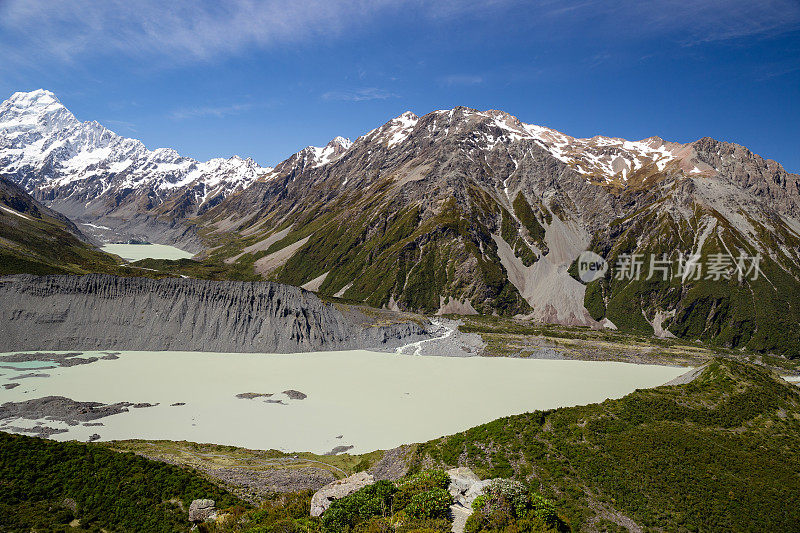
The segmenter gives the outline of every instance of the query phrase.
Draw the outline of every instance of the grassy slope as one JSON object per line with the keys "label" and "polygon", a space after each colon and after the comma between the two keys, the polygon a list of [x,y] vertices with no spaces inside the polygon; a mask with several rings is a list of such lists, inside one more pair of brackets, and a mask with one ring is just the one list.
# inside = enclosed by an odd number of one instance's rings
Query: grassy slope
{"label": "grassy slope", "polygon": [[[304,239],[309,239],[286,263],[268,274],[268,279],[294,285],[302,285],[328,272],[319,290],[321,294],[330,296],[342,292],[344,298],[378,307],[387,305],[392,298],[406,308],[432,312],[440,308],[439,296],[470,300],[476,309],[513,315],[529,311],[529,307],[505,276],[489,228],[501,223],[507,233],[517,232],[516,222],[489,195],[475,187],[467,187],[466,208],[451,198],[431,213],[423,213],[418,205],[396,208],[387,194],[393,183],[385,180],[373,185],[368,194],[344,197],[330,204],[310,205],[286,219],[273,220],[268,217],[262,226],[270,229],[243,237],[224,236],[211,232],[201,233],[207,244],[214,247],[206,261],[221,266],[226,258],[238,257],[228,268],[242,275],[252,272],[256,261]],[[269,234],[290,228],[288,234],[265,249],[243,254],[245,249],[265,239]],[[508,237],[512,245],[521,250],[522,239]],[[532,227],[536,220],[531,208],[526,204],[529,221]]]}
{"label": "grassy slope", "polygon": [[[194,498],[213,498],[220,508],[241,504],[239,500],[189,470],[143,458],[130,453],[117,453],[98,445],[56,442],[30,437],[0,433],[0,531],[68,531],[68,524],[75,519],[81,521],[78,530],[145,531],[171,532],[188,530],[188,516],[185,510]],[[71,499],[77,508],[73,512],[65,499]]]}
{"label": "grassy slope", "polygon": [[756,365],[716,358],[692,384],[636,391],[622,399],[591,405],[508,417],[418,446],[414,464],[469,465],[485,477],[519,477],[539,484],[544,494],[566,503],[565,513],[575,531],[607,528],[618,529],[624,515],[651,531],[790,531],[800,522],[800,510],[790,496],[800,491],[800,392]]}
{"label": "grassy slope", "polygon": [[74,236],[62,221],[43,214],[38,218],[25,219],[4,211],[0,211],[0,274],[30,273],[35,274],[80,274],[88,272],[111,272],[115,270],[117,262],[113,256],[103,253]]}
{"label": "grassy slope", "polygon": [[[656,309],[676,309],[676,316],[665,319],[663,326],[680,338],[697,339],[715,346],[746,349],[763,353],[775,353],[796,357],[800,356],[800,293],[797,289],[797,280],[800,275],[797,256],[789,255],[800,246],[799,239],[776,221],[774,234],[752,219],[750,223],[757,229],[759,245],[771,254],[760,252],[718,213],[697,206],[694,218],[679,224],[668,216],[646,210],[632,217],[613,223],[621,230],[611,246],[606,240],[596,238],[591,248],[605,257],[612,267],[621,254],[641,254],[645,261],[642,280],[621,280],[613,278],[610,269],[606,277],[588,284],[584,304],[595,319],[607,317],[623,331],[652,334],[653,329],[642,312],[652,319]],[[647,281],[650,254],[660,257],[664,253],[674,262],[678,253],[691,254],[698,235],[709,220],[715,221],[717,230],[708,237],[700,251],[702,264],[707,264],[709,256],[720,253],[737,255],[739,250],[750,256],[762,253],[761,274],[755,281],[746,276],[740,283],[734,275],[732,280],[682,280],[674,278],[664,281],[659,274]]]}
{"label": "grassy slope", "polygon": [[585,327],[574,327],[539,324],[520,319],[479,315],[462,316],[450,314],[449,318],[460,320],[459,331],[479,334],[486,345],[482,356],[536,357],[536,350],[546,349],[553,350],[566,359],[613,361],[633,363],[676,365],[681,366],[699,366],[718,356],[735,356],[770,368],[783,375],[800,375],[800,359],[793,359],[726,348],[707,343],[676,338],[657,338],[644,334],[610,330],[595,330]]}

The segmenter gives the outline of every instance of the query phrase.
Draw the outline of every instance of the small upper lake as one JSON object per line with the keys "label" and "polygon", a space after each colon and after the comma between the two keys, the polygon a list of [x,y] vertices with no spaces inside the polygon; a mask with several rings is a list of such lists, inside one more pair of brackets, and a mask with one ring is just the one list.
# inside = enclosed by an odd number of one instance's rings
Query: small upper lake
{"label": "small upper lake", "polygon": [[173,246],[158,244],[107,244],[102,246],[102,250],[108,253],[115,254],[130,262],[148,258],[157,259],[165,259],[174,260],[187,258],[191,258],[194,254],[180,249]]}
{"label": "small upper lake", "polygon": [[[537,410],[593,403],[624,396],[636,389],[658,386],[686,372],[687,368],[607,362],[497,358],[457,358],[401,355],[356,350],[294,354],[265,354],[121,351],[111,359],[48,369],[26,377],[6,368],[0,371],[0,402],[17,402],[50,396],[61,396],[84,402],[151,404],[99,419],[93,424],[71,424],[41,419],[38,424],[66,431],[52,436],[58,440],[85,439],[96,433],[101,440],[124,439],[162,439],[217,443],[251,448],[326,453],[340,446],[353,446],[352,453],[392,448],[401,444],[426,441],[505,416]],[[19,418],[2,421],[9,428],[36,428],[37,420]],[[102,357],[102,352],[84,352],[83,357]]]}

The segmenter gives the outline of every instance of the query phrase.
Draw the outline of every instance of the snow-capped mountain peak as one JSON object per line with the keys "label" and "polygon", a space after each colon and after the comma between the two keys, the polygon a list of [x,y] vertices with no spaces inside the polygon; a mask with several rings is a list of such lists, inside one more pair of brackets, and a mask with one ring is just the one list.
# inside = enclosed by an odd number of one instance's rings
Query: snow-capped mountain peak
{"label": "snow-capped mountain peak", "polygon": [[339,146],[346,150],[350,148],[353,143],[350,139],[340,136],[336,136],[329,142],[327,146]]}
{"label": "snow-capped mountain peak", "polygon": [[0,105],[0,172],[9,175],[29,190],[35,190],[59,201],[82,202],[90,212],[94,203],[100,209],[104,209],[103,195],[122,193],[126,196],[132,191],[148,198],[147,204],[155,206],[165,201],[169,195],[185,190],[191,191],[193,209],[200,209],[209,200],[223,197],[242,189],[272,169],[259,167],[253,160],[235,156],[228,159],[217,158],[203,163],[183,156],[169,147],[149,150],[139,140],[122,137],[95,121],[79,122],[51,91],[41,89],[30,92],[17,92]]}
{"label": "snow-capped mountain peak", "polygon": [[39,89],[29,92],[15,92],[4,104],[13,105],[17,107],[27,109],[46,108],[56,106],[64,107],[53,92],[43,89]]}
{"label": "snow-capped mountain peak", "polygon": [[61,103],[52,92],[40,89],[30,92],[16,92],[7,100],[0,105],[0,131],[4,131],[8,135],[14,134],[22,135],[34,128],[49,132],[76,125],[79,121]]}
{"label": "snow-capped mountain peak", "polygon": [[391,148],[402,143],[408,138],[420,119],[413,112],[407,111],[397,117],[389,121],[381,127],[375,129],[360,137],[357,141],[377,141],[381,143],[385,143],[388,148]]}
{"label": "snow-capped mountain peak", "polygon": [[353,143],[351,140],[340,136],[336,136],[323,147],[309,146],[298,152],[277,166],[276,170],[280,172],[287,172],[291,169],[318,168],[334,162],[343,156],[352,147]]}

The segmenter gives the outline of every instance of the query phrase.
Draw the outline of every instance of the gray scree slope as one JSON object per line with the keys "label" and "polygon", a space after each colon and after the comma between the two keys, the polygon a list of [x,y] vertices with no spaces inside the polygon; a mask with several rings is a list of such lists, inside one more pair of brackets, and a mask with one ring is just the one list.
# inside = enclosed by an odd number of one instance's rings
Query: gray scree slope
{"label": "gray scree slope", "polygon": [[107,349],[242,352],[295,352],[360,348],[371,349],[392,349],[395,345],[426,336],[426,328],[412,321],[380,326],[365,326],[309,292],[295,287],[267,282],[213,281],[175,278],[158,280],[93,274],[84,276],[11,276],[0,279],[0,352],[30,349]]}

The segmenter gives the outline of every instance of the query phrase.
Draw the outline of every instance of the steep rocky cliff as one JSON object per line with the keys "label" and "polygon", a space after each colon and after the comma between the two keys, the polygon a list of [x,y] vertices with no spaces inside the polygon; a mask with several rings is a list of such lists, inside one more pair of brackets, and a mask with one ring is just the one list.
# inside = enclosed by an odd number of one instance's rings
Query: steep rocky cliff
{"label": "steep rocky cliff", "polygon": [[256,352],[295,352],[359,348],[392,349],[399,344],[421,338],[426,333],[422,323],[406,315],[394,314],[391,321],[382,316],[379,324],[372,323],[356,308],[341,309],[335,305],[323,302],[313,294],[299,288],[268,282],[225,282],[184,279],[163,279],[125,278],[106,275],[64,276],[36,276],[21,275],[3,278],[0,282],[0,352],[29,349],[106,349]]}

